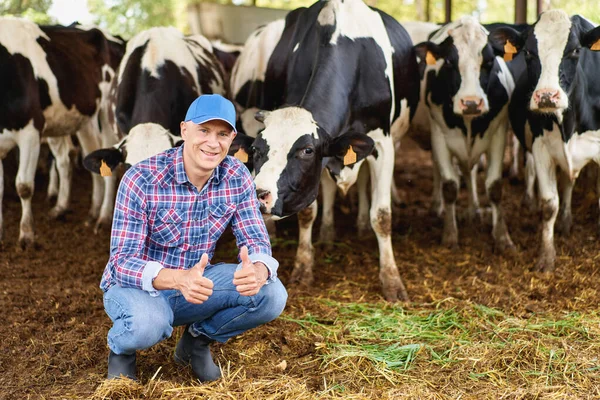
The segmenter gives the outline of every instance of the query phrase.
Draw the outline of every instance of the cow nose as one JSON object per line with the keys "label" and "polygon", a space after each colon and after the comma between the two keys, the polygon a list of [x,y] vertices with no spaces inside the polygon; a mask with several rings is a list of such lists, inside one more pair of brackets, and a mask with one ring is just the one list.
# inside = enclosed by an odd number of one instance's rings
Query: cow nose
{"label": "cow nose", "polygon": [[539,89],[534,92],[534,100],[536,104],[537,104],[539,108],[557,108],[560,98],[560,94],[558,90],[552,89]]}
{"label": "cow nose", "polygon": [[257,189],[256,193],[259,200],[261,204],[261,212],[265,213],[269,213],[272,207],[272,196],[270,192],[270,191],[262,189]]}
{"label": "cow nose", "polygon": [[481,97],[473,96],[468,96],[460,99],[460,104],[463,115],[476,115],[481,114],[483,109],[484,103],[483,99]]}

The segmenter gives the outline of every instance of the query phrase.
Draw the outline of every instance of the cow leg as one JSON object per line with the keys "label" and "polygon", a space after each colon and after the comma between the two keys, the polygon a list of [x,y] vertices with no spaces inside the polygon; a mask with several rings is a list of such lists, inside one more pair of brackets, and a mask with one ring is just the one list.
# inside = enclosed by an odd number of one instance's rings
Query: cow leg
{"label": "cow leg", "polygon": [[574,183],[565,172],[561,170],[559,176],[561,193],[560,200],[559,212],[556,225],[556,230],[561,234],[566,235],[570,234],[572,226],[572,196]]}
{"label": "cow leg", "polygon": [[299,242],[293,272],[292,270],[291,281],[306,285],[310,285],[313,281],[314,249],[312,243],[312,229],[317,213],[317,201],[315,200],[310,206],[298,213],[299,231]]}
{"label": "cow leg", "polygon": [[539,258],[535,268],[538,271],[548,272],[553,270],[555,265],[556,253],[554,242],[554,226],[558,212],[559,200],[557,188],[556,173],[556,166],[552,160],[551,156],[540,139],[533,143],[533,157],[535,161],[535,171],[537,176],[541,210],[542,214],[542,234]]}
{"label": "cow leg", "polygon": [[[72,175],[72,168],[69,156],[69,151],[72,146],[71,138],[67,135],[62,137],[48,137],[47,141],[54,158],[53,167],[57,168],[58,182],[58,194],[55,206],[50,211],[48,216],[52,219],[56,219],[64,215],[67,211],[69,207]],[[51,183],[52,181],[52,172],[55,168],[51,168]],[[68,145],[70,141],[71,146]]]}
{"label": "cow leg", "polygon": [[509,180],[516,182],[520,179],[519,178],[520,165],[522,161],[522,149],[518,140],[515,136],[511,129],[508,132],[509,144],[511,147],[511,161],[509,171]]}
{"label": "cow leg", "polygon": [[433,185],[432,196],[432,203],[430,209],[431,214],[438,217],[442,217],[444,210],[444,205],[442,195],[441,173],[438,166],[435,160],[432,164]]}
{"label": "cow leg", "polygon": [[47,195],[47,199],[48,203],[53,203],[57,199],[59,191],[59,181],[58,172],[56,164],[56,160],[53,159],[50,166],[48,173],[49,179],[48,184]]}
{"label": "cow leg", "polygon": [[275,222],[270,216],[264,215],[263,217],[267,231],[271,240],[272,240],[276,239],[277,235],[276,226]]}
{"label": "cow leg", "polygon": [[[463,176],[464,176],[468,193],[468,208],[467,219],[469,223],[473,223],[478,215],[480,214],[480,206],[478,198],[477,189],[477,175],[479,168],[479,164],[474,165],[469,172],[468,167],[464,163],[460,163],[460,168]],[[486,164],[489,169],[489,164],[486,160]]]}
{"label": "cow leg", "polygon": [[537,204],[535,198],[535,186],[536,178],[535,161],[531,152],[527,151],[526,153],[525,176],[526,191],[525,192],[522,201],[522,205],[526,207],[531,212],[535,212],[537,209]]}
{"label": "cow leg", "polygon": [[506,224],[502,203],[503,185],[502,176],[506,134],[505,132],[497,132],[492,136],[488,154],[489,163],[487,168],[485,187],[486,185],[486,191],[492,207],[492,235],[495,241],[495,249],[500,252],[515,252],[516,248],[510,237]]}
{"label": "cow leg", "polygon": [[[598,199],[599,209],[600,207],[600,163],[599,161],[598,166],[596,169],[596,194],[599,200]],[[600,236],[600,217],[599,215],[598,227],[597,231],[599,236]]]}
{"label": "cow leg", "polygon": [[380,272],[379,276],[383,286],[383,293],[386,300],[391,301],[401,300],[408,301],[408,296],[403,282],[400,276],[393,251],[391,239],[392,220],[391,211],[391,182],[394,170],[394,148],[392,138],[388,136],[380,139],[376,142],[378,154],[377,160],[372,156],[368,157],[372,186],[372,202],[370,210],[371,225],[377,237],[380,256]]}
{"label": "cow leg", "polygon": [[0,249],[2,248],[3,238],[3,212],[2,207],[3,203],[4,187],[4,176],[3,161],[3,157],[0,156]]}
{"label": "cow leg", "polygon": [[19,149],[19,164],[16,179],[16,190],[21,200],[22,214],[20,224],[19,244],[22,249],[31,248],[34,243],[34,232],[32,206],[32,199],[34,192],[34,178],[40,150],[40,135],[37,129],[34,128],[33,123],[31,123],[16,134],[16,138]]}
{"label": "cow leg", "polygon": [[370,210],[370,203],[368,195],[369,171],[368,166],[363,164],[359,171],[357,179],[358,203],[357,230],[358,236],[361,237],[372,236]]}
{"label": "cow leg", "polygon": [[[104,193],[104,178],[98,174],[91,173],[92,179],[92,198],[91,205],[86,225],[92,225],[95,221],[99,221],[100,211],[102,204]],[[83,157],[100,148],[100,142],[97,128],[92,121],[87,121],[76,134],[82,147]]]}
{"label": "cow leg", "polygon": [[452,156],[446,144],[443,133],[437,125],[432,123],[432,152],[434,161],[440,173],[442,185],[442,194],[445,212],[444,217],[444,226],[442,240],[442,245],[450,248],[454,248],[458,247],[458,232],[456,218],[456,210],[455,206],[458,195],[459,183],[459,177],[453,163]]}
{"label": "cow leg", "polygon": [[335,237],[334,212],[334,206],[337,188],[337,186],[327,169],[324,169],[321,175],[322,203],[322,216],[319,236],[319,240],[324,243],[328,244],[330,247]]}

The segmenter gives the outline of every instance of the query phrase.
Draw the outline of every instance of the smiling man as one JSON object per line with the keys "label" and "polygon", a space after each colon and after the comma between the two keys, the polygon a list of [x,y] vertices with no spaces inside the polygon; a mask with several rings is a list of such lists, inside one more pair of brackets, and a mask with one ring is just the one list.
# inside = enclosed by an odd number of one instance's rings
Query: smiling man
{"label": "smiling man", "polygon": [[[100,286],[104,292],[104,307],[113,324],[108,333],[108,378],[128,377],[136,380],[136,351],[148,348],[171,336],[174,326],[186,325],[175,352],[175,362],[190,365],[199,381],[217,380],[222,374],[212,358],[209,346],[213,341],[224,342],[232,337],[277,318],[285,307],[287,292],[276,276],[278,263],[271,255],[271,246],[259,209],[259,203],[250,173],[242,163],[227,154],[235,135],[235,109],[231,102],[219,95],[202,95],[191,104],[181,127],[183,145],[166,151],[134,165],[124,174],[117,196],[111,238],[111,253]],[[240,251],[238,264],[212,263],[216,242],[230,222]]]}

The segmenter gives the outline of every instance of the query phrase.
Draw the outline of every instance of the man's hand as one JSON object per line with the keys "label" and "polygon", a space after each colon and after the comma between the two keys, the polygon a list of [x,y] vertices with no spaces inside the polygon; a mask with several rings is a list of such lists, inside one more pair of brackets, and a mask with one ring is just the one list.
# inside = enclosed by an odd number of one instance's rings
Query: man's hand
{"label": "man's hand", "polygon": [[265,284],[268,277],[268,272],[266,266],[262,263],[258,262],[254,264],[251,262],[248,256],[248,250],[246,246],[243,246],[240,250],[240,257],[242,264],[242,268],[234,273],[233,283],[236,287],[239,293],[244,296],[251,296],[257,294],[262,286]]}
{"label": "man's hand", "polygon": [[204,271],[208,263],[208,256],[205,252],[197,264],[179,276],[178,283],[179,289],[187,301],[194,304],[201,304],[211,296],[213,292],[213,282],[209,279],[203,276]]}

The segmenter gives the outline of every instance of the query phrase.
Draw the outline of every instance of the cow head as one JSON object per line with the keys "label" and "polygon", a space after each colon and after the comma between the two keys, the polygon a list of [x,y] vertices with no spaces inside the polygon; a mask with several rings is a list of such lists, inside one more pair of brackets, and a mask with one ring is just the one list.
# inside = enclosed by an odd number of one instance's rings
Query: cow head
{"label": "cow head", "polygon": [[493,31],[490,35],[495,51],[499,54],[503,55],[510,52],[524,56],[527,66],[527,79],[530,110],[540,113],[555,114],[562,121],[562,113],[570,107],[568,95],[573,84],[581,57],[589,49],[593,51],[600,51],[600,27],[595,28],[586,20],[578,16],[569,17],[563,10],[550,10],[542,14],[534,26],[522,33],[516,31],[510,28],[501,28]]}
{"label": "cow head", "polygon": [[[464,17],[444,28],[436,35],[431,38],[437,42],[430,41],[418,44],[415,48],[420,64],[434,70],[435,78],[428,72],[428,80],[433,78],[434,82],[428,82],[428,88],[431,92],[431,101],[437,105],[452,104],[452,110],[454,114],[464,117],[477,117],[489,111],[488,86],[492,69],[496,61],[493,51],[488,42],[488,33],[473,17]],[[439,42],[436,37],[444,41]]]}
{"label": "cow head", "polygon": [[321,172],[325,162],[331,157],[344,158],[352,145],[351,155],[357,157],[350,161],[356,162],[366,157],[373,151],[374,141],[364,133],[348,132],[334,138],[318,125],[309,111],[299,107],[287,107],[271,112],[259,112],[256,118],[265,123],[265,129],[259,133],[252,147],[253,152],[257,195],[261,203],[261,211],[266,214],[272,214],[276,219],[294,214],[310,205],[317,197]]}
{"label": "cow head", "polygon": [[145,123],[134,126],[122,141],[110,148],[97,150],[85,157],[84,162],[84,166],[92,172],[99,173],[103,161],[113,171],[119,163],[123,163],[128,167],[170,148],[182,143],[181,137],[175,136],[163,127],[157,124],[151,123]]}

